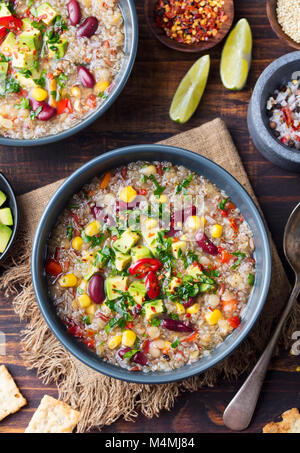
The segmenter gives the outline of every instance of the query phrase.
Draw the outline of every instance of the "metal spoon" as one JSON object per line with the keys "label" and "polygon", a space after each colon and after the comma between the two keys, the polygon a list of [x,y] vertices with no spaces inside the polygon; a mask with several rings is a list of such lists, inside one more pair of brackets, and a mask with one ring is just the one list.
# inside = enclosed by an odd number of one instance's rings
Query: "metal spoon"
{"label": "metal spoon", "polygon": [[277,326],[264,352],[254,368],[241,388],[224,411],[223,418],[224,423],[229,429],[241,431],[248,427],[252,418],[271,357],[281,331],[282,327],[299,295],[300,291],[300,202],[292,212],[285,227],[283,245],[286,258],[295,273],[295,285]]}

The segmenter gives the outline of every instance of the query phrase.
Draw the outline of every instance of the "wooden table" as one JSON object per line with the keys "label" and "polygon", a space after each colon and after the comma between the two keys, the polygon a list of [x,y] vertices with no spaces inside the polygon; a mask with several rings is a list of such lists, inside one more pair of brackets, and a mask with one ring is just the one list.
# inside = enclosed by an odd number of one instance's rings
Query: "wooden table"
{"label": "wooden table", "polygon": [[[136,0],[140,34],[138,52],[135,66],[126,88],[109,111],[91,126],[79,134],[63,142],[31,149],[0,147],[0,168],[11,181],[18,195],[68,175],[81,165],[97,155],[112,149],[131,144],[156,142],[220,116],[224,119],[232,134],[282,257],[282,239],[284,226],[290,212],[300,199],[300,176],[280,169],[265,160],[254,147],[249,136],[246,123],[247,108],[251,93],[258,76],[271,61],[292,50],[276,38],[269,25],[265,10],[265,2],[261,0],[236,0],[236,19],[246,17],[252,28],[254,39],[253,62],[247,86],[242,92],[231,92],[222,87],[219,74],[221,45],[211,52],[212,66],[206,91],[200,106],[193,118],[184,126],[173,123],[168,116],[168,110],[176,85],[198,56],[171,51],[155,40],[145,24],[143,13],[143,0]],[[196,393],[187,393],[177,399],[174,409],[170,413],[164,412],[158,419],[148,420],[142,416],[134,423],[120,421],[104,429],[104,432],[209,432],[218,433],[228,431],[222,424],[222,412],[246,376],[242,376],[236,383],[221,382],[213,388],[205,388]],[[7,340],[7,355],[0,360],[7,365],[29,402],[28,406],[17,414],[10,416],[0,424],[0,432],[22,432],[26,426],[41,398],[46,393],[56,396],[55,386],[44,386],[36,377],[34,371],[28,372],[22,363],[19,332],[22,326],[11,308],[11,301],[2,294],[0,301],[0,331],[5,332]],[[284,351],[272,363],[267,376],[254,420],[248,432],[260,432],[263,425],[289,408],[300,407],[299,374],[295,370],[300,364],[300,359]]]}

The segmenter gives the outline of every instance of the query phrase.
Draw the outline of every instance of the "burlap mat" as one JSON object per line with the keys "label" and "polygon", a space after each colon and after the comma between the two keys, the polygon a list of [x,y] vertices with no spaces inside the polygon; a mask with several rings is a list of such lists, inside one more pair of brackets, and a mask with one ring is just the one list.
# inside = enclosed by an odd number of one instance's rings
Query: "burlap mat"
{"label": "burlap mat", "polygon": [[[50,332],[41,315],[36,303],[31,282],[30,265],[31,242],[38,221],[49,199],[62,181],[59,181],[19,197],[21,228],[15,250],[14,259],[6,262],[7,269],[2,277],[1,286],[6,292],[7,296],[13,293],[13,305],[16,312],[27,324],[22,334],[25,364],[29,369],[36,368],[38,375],[44,383],[54,382],[58,385],[59,397],[81,411],[81,416],[77,430],[83,432],[97,426],[109,425],[122,416],[127,420],[134,420],[140,412],[149,417],[157,416],[162,409],[171,409],[175,398],[183,391],[195,391],[203,385],[212,385],[223,377],[229,378],[251,369],[268,340],[272,326],[285,303],[290,290],[290,286],[273,243],[272,242],[273,270],[269,295],[261,318],[246,341],[228,358],[220,364],[203,374],[179,383],[160,385],[139,385],[125,383],[99,374],[86,367],[68,353]],[[161,143],[188,149],[208,157],[223,167],[238,179],[255,200],[254,194],[238,154],[223,120],[217,119],[199,127],[171,138]],[[290,332],[294,330],[300,318],[300,310],[297,306],[286,325],[283,335],[286,345],[290,337]]]}

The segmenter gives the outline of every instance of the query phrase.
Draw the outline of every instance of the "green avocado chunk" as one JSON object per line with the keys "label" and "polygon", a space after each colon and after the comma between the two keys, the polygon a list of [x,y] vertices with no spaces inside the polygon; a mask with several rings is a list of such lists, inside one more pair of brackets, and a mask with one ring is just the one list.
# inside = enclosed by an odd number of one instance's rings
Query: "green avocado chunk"
{"label": "green avocado chunk", "polygon": [[7,198],[6,194],[2,191],[0,189],[0,206],[2,206],[6,200]]}
{"label": "green avocado chunk", "polygon": [[9,226],[13,225],[13,219],[11,209],[8,207],[4,208],[1,208],[0,211],[0,224],[9,225]]}
{"label": "green avocado chunk", "polygon": [[68,45],[68,41],[66,40],[60,39],[58,43],[51,44],[47,47],[49,47],[49,57],[52,58],[59,59],[63,58],[67,50]]}
{"label": "green avocado chunk", "polygon": [[47,25],[49,25],[54,19],[58,14],[48,3],[44,3],[38,7],[36,11],[37,13],[37,17],[42,19],[41,20]]}
{"label": "green avocado chunk", "polygon": [[108,300],[112,300],[120,297],[121,295],[118,291],[126,292],[128,287],[128,277],[124,276],[116,276],[112,277],[108,277],[105,282],[105,289]]}
{"label": "green avocado chunk", "polygon": [[8,62],[0,62],[0,95],[4,95],[6,90],[6,83],[8,67]]}
{"label": "green avocado chunk", "polygon": [[129,264],[131,260],[131,256],[127,254],[119,253],[121,252],[116,252],[115,261],[115,265],[117,270],[119,271],[123,271]]}
{"label": "green avocado chunk", "polygon": [[37,50],[40,48],[41,42],[41,32],[37,29],[33,28],[23,31],[19,36],[19,45],[21,49],[25,46],[29,48],[31,50]]}
{"label": "green avocado chunk", "polygon": [[4,17],[11,16],[12,14],[8,7],[2,2],[1,4],[0,2],[0,17]]}
{"label": "green avocado chunk", "polygon": [[157,299],[159,300],[154,300],[147,302],[143,305],[143,307],[145,314],[145,318],[148,320],[157,315],[165,312],[166,311],[163,300]]}
{"label": "green avocado chunk", "polygon": [[133,263],[141,259],[146,258],[151,258],[152,256],[151,251],[146,247],[142,245],[138,245],[134,247],[131,250],[132,259]]}
{"label": "green avocado chunk", "polygon": [[10,227],[5,225],[0,225],[0,253],[3,253],[5,250],[8,244],[12,234],[12,231]]}
{"label": "green avocado chunk", "polygon": [[115,241],[113,245],[113,248],[125,254],[137,243],[140,237],[138,233],[132,232],[132,231],[128,229],[121,234],[120,238]]}
{"label": "green avocado chunk", "polygon": [[128,291],[129,295],[133,298],[136,303],[141,305],[144,302],[147,290],[146,292],[145,282],[134,281],[129,287]]}
{"label": "green avocado chunk", "polygon": [[8,54],[10,55],[18,50],[18,47],[15,35],[11,32],[9,32],[1,45],[1,50],[4,54]]}
{"label": "green avocado chunk", "polygon": [[12,66],[16,68],[23,69],[29,69],[33,67],[35,62],[36,60],[37,62],[36,56],[36,52],[33,50],[18,49],[20,51],[13,53],[12,58]]}

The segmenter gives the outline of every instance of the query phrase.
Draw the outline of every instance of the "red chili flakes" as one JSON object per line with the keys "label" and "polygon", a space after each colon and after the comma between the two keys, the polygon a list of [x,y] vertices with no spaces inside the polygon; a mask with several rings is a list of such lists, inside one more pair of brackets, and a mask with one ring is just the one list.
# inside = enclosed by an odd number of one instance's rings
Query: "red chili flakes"
{"label": "red chili flakes", "polygon": [[164,30],[167,36],[181,43],[190,44],[198,43],[202,41],[207,41],[211,38],[216,36],[223,23],[227,21],[228,17],[225,13],[224,8],[224,0],[158,0],[155,8],[156,22],[158,26]]}

